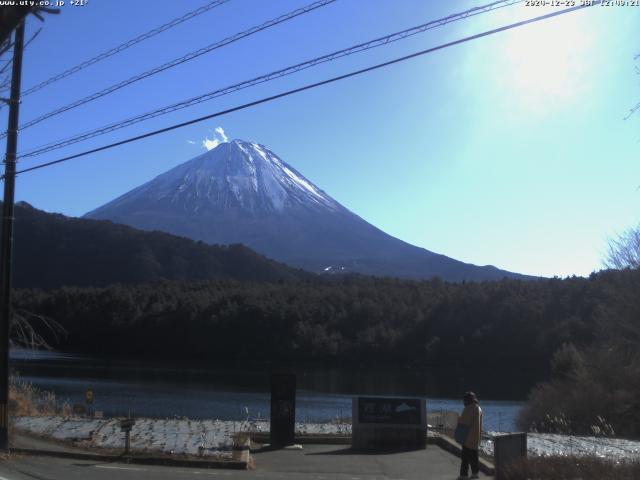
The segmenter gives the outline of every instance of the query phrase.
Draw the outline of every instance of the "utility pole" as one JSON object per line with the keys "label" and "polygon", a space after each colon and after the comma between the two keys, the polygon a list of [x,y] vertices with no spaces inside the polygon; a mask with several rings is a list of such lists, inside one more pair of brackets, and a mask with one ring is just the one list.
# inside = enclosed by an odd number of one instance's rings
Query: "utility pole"
{"label": "utility pole", "polygon": [[11,317],[11,301],[12,259],[16,158],[19,121],[19,111],[21,84],[22,58],[23,54],[25,21],[21,20],[15,31],[11,90],[9,102],[9,116],[6,147],[4,182],[4,199],[3,204],[0,261],[1,274],[0,285],[0,452],[8,452],[9,448],[8,426],[9,414],[8,410],[9,388],[9,337]]}

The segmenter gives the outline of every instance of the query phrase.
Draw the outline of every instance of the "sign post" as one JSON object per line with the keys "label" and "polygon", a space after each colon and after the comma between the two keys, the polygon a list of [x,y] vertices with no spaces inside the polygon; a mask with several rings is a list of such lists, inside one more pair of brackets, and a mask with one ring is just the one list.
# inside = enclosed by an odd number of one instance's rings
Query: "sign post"
{"label": "sign post", "polygon": [[93,411],[92,407],[94,402],[94,394],[92,389],[88,389],[85,393],[85,400],[87,412],[89,416],[93,416]]}
{"label": "sign post", "polygon": [[353,402],[353,428],[352,445],[354,449],[378,449],[382,448],[397,449],[420,449],[426,447],[426,403],[424,399],[418,398],[362,397],[354,397]]}
{"label": "sign post", "polygon": [[129,418],[124,418],[120,422],[121,431],[125,433],[125,446],[124,455],[128,456],[130,453],[130,433],[132,429],[135,424],[135,419]]}

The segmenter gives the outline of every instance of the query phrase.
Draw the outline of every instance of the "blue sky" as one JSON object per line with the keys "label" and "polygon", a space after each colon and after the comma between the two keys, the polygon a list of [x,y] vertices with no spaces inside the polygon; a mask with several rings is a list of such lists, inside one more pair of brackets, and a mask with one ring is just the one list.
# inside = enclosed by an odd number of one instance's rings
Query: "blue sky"
{"label": "blue sky", "polygon": [[[17,198],[44,210],[79,216],[204,151],[202,141],[221,126],[229,137],[261,142],[352,211],[387,232],[410,243],[468,262],[543,276],[587,275],[600,267],[608,238],[639,222],[640,175],[640,116],[622,119],[640,99],[640,77],[636,73],[640,7],[595,7],[460,45],[381,70],[105,152],[17,177]],[[25,150],[367,40],[486,3],[481,1],[339,0],[333,4],[243,40],[21,132],[18,150]],[[20,116],[23,122],[195,49],[312,2],[299,0],[232,0],[226,4],[24,99]],[[27,32],[43,26],[42,32],[26,51],[23,81],[25,89],[88,58],[208,2],[204,0],[159,1],[90,0],[85,7],[63,6],[61,16],[48,16],[44,25],[31,17]],[[21,168],[249,101],[549,11],[521,4],[438,28],[405,40],[183,110],[62,150],[24,161]]]}

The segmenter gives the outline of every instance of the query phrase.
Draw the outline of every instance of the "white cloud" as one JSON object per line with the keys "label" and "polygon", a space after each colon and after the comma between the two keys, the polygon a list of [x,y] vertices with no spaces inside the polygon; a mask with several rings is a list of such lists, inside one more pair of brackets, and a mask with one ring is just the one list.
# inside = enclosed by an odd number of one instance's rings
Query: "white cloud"
{"label": "white cloud", "polygon": [[211,139],[205,137],[205,138],[202,142],[202,146],[208,150],[212,150],[222,143],[227,143],[228,139],[222,127],[216,127],[213,135]]}
{"label": "white cloud", "polygon": [[215,130],[215,132],[219,134],[222,139],[223,142],[227,142],[228,141],[228,137],[226,135],[222,127],[217,127]]}
{"label": "white cloud", "polygon": [[187,140],[187,143],[194,145],[196,144],[196,142],[192,140]]}

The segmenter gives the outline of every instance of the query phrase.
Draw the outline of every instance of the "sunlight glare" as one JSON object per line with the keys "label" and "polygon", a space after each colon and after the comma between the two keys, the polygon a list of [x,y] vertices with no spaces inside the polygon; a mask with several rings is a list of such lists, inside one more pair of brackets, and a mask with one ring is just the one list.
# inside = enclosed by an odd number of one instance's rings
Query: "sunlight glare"
{"label": "sunlight glare", "polygon": [[[595,32],[587,25],[589,16],[568,14],[562,17],[523,27],[510,32],[504,42],[500,62],[503,73],[500,77],[502,86],[522,108],[533,113],[544,114],[558,107],[575,101],[588,90],[593,63],[589,57],[589,51],[594,41]],[[535,14],[548,13],[539,11]]]}

